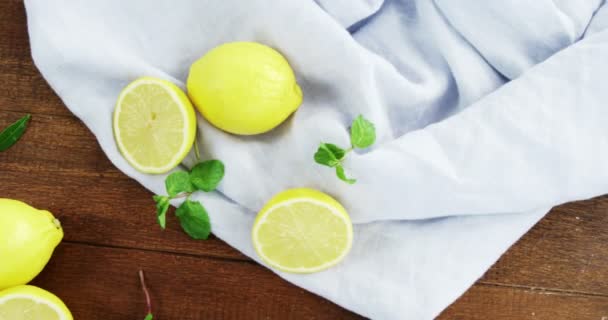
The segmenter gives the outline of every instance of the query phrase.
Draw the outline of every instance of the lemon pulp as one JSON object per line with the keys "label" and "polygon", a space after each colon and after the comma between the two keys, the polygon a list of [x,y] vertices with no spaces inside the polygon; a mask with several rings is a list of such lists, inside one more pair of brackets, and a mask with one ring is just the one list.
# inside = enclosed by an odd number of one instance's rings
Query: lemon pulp
{"label": "lemon pulp", "polygon": [[15,320],[72,320],[73,317],[65,305],[58,297],[47,291],[34,286],[26,285],[22,285],[4,291],[0,291],[0,319]]}
{"label": "lemon pulp", "polygon": [[167,172],[179,164],[186,156],[193,144],[196,132],[196,120],[194,110],[191,103],[181,89],[169,81],[150,77],[144,77],[136,80],[125,87],[119,96],[114,113],[113,124],[115,138],[120,151],[128,162],[139,171],[147,173],[163,173]]}
{"label": "lemon pulp", "polygon": [[309,273],[319,271],[330,267],[336,264],[344,258],[350,249],[352,242],[353,234],[351,221],[345,210],[336,200],[321,192],[311,189],[302,188],[287,190],[273,197],[257,216],[252,232],[253,244],[259,256],[269,265],[282,271],[298,273]]}

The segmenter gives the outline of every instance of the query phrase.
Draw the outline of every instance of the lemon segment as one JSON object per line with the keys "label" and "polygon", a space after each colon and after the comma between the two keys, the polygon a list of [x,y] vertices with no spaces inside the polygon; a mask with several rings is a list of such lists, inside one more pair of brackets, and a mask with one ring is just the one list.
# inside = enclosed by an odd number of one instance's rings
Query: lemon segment
{"label": "lemon segment", "polygon": [[282,271],[296,273],[311,273],[326,269],[340,262],[350,250],[352,243],[353,233],[351,220],[342,205],[328,195],[312,189],[301,188],[287,190],[273,197],[257,215],[252,232],[253,245],[258,255],[269,265]]}
{"label": "lemon segment", "polygon": [[128,162],[136,169],[141,172],[158,174],[167,172],[178,165],[187,155],[193,144],[196,132],[196,119],[194,109],[188,98],[180,88],[168,81],[150,77],[142,77],[132,82],[123,89],[118,98],[113,117],[113,126],[115,139],[120,151]]}
{"label": "lemon segment", "polygon": [[298,108],[302,101],[302,91],[296,82],[294,73],[286,59],[275,49],[258,43],[250,42],[233,42],[221,45],[211,50],[191,66],[187,82],[188,94],[194,104],[204,117],[213,125],[227,132],[244,135],[252,135],[266,132],[274,128],[284,121]]}
{"label": "lemon segment", "polygon": [[28,283],[43,269],[48,262],[55,248],[63,238],[63,231],[59,222],[50,212],[34,208],[20,201],[0,198],[0,290],[14,286]]}
{"label": "lemon segment", "polygon": [[23,285],[0,291],[0,319],[21,320],[72,320],[73,316],[69,310],[65,305],[58,297],[47,291],[37,287],[28,285]]}

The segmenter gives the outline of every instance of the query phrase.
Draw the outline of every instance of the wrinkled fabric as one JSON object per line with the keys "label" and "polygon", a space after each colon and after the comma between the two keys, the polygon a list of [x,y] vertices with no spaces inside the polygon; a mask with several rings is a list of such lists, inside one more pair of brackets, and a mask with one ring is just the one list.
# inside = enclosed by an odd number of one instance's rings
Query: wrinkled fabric
{"label": "wrinkled fabric", "polygon": [[[276,48],[290,61],[304,94],[303,104],[295,114],[272,132],[256,136],[236,136],[219,131],[198,115],[198,142],[204,158],[218,158],[226,163],[227,173],[218,192],[194,196],[208,207],[215,235],[257,261],[249,237],[255,213],[274,194],[289,187],[311,187],[327,192],[344,204],[356,224],[353,249],[344,262],[329,270],[311,275],[278,274],[283,278],[365,316],[378,319],[432,319],[478,279],[504,252],[554,205],[608,193],[608,90],[604,90],[608,69],[608,11],[602,1],[515,1],[343,0],[246,1],[159,1],[60,1],[26,0],[32,55],[39,70],[68,107],[93,131],[106,155],[122,171],[155,193],[164,193],[164,175],[146,175],[132,169],[118,151],[112,136],[111,115],[118,92],[129,82],[143,75],[165,78],[184,88],[190,64],[216,45],[231,41],[257,41]],[[359,179],[352,187],[337,179],[331,169],[314,164],[312,157],[321,140],[348,147],[348,125],[360,113],[376,124],[378,140],[373,147],[350,154],[345,164],[349,176]],[[184,167],[192,166],[195,160],[192,154],[183,162]]]}

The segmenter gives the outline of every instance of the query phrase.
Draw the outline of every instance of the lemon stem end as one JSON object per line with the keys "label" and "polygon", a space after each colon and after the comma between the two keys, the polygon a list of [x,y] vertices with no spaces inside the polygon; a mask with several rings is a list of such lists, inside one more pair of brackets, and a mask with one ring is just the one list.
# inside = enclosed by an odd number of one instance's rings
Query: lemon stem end
{"label": "lemon stem end", "polygon": [[53,222],[53,223],[57,229],[61,229],[62,227],[60,221],[58,219],[54,218],[52,222]]}

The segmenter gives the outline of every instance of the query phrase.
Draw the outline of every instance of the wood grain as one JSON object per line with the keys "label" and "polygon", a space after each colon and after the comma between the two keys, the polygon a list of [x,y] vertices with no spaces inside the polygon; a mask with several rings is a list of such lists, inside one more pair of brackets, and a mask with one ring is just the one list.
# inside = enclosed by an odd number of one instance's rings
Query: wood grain
{"label": "wood grain", "polygon": [[[63,174],[78,176],[116,177],[127,178],[116,169],[102,152],[94,136],[79,120],[73,117],[59,116],[51,116],[43,114],[34,114],[28,129],[18,144],[8,152],[0,153],[0,170],[9,170],[17,172],[28,172],[34,169],[38,172],[44,173]],[[0,111],[2,115],[0,119],[0,126],[3,127],[26,114],[25,112],[15,112],[3,110],[4,106],[0,101]]]}
{"label": "wood grain", "polygon": [[608,297],[600,296],[581,295],[537,289],[533,290],[524,288],[518,288],[484,285],[479,284],[474,286],[454,304],[444,311],[438,319],[453,320],[539,320],[608,320]]}
{"label": "wood grain", "polygon": [[34,173],[28,174],[0,171],[0,197],[5,197],[22,200],[36,207],[50,210],[61,221],[65,234],[65,241],[142,249],[185,253],[229,259],[250,260],[220,240],[214,237],[206,241],[193,241],[181,231],[178,222],[173,214],[168,214],[167,227],[163,232],[156,223],[154,203],[151,199],[152,194],[132,180],[81,176],[82,177]]}
{"label": "wood grain", "polygon": [[361,318],[281,279],[271,272],[252,263],[212,259],[173,254],[70,244],[61,244],[50,263],[34,283],[52,291],[62,298],[73,312],[76,319],[144,319],[145,302],[139,283],[137,273],[140,268],[145,271],[147,285],[150,289],[157,318],[186,320],[203,319],[358,319]]}
{"label": "wood grain", "polygon": [[61,101],[53,92],[33,64],[30,51],[27,31],[26,18],[23,1],[19,0],[2,0],[0,4],[0,59],[2,59],[0,66],[0,102],[4,109],[21,112],[38,113],[53,115],[73,116],[66,108],[61,107]]}
{"label": "wood grain", "polygon": [[[65,241],[36,283],[55,292],[64,298],[79,319],[132,319],[141,317],[143,302],[135,273],[140,266],[146,269],[149,284],[158,303],[159,319],[355,319],[359,317],[325,300],[289,284],[216,238],[203,242],[190,241],[180,230],[174,217],[169,214],[168,229],[162,232],[155,223],[151,193],[116,169],[102,152],[95,138],[81,122],[67,110],[36,69],[30,56],[23,1],[6,0],[0,3],[0,128],[28,113],[35,115],[23,139],[9,151],[0,153],[0,196],[21,199],[37,207],[50,209],[62,221],[66,234]],[[584,319],[608,320],[608,222],[608,196],[558,206],[514,246],[468,291],[441,315],[440,319]]]}
{"label": "wood grain", "polygon": [[500,259],[493,268],[480,280],[484,283],[512,285],[542,288],[551,288],[586,293],[608,295],[608,233],[605,229],[608,225],[608,197],[604,196],[585,201],[576,202],[556,207]]}
{"label": "wood grain", "polygon": [[[131,319],[145,310],[144,301],[137,277],[137,271],[143,268],[152,295],[154,308],[159,318],[168,319],[355,319],[361,318],[288,283],[280,279],[269,271],[251,263],[145,251],[73,244],[61,244],[47,267],[33,283],[54,292],[62,298],[74,313],[76,319],[112,319]],[[600,319],[608,314],[608,297],[582,295],[536,289],[515,288],[479,284],[473,287],[455,304],[446,310],[439,319],[489,319],[501,320],[522,319]]]}

